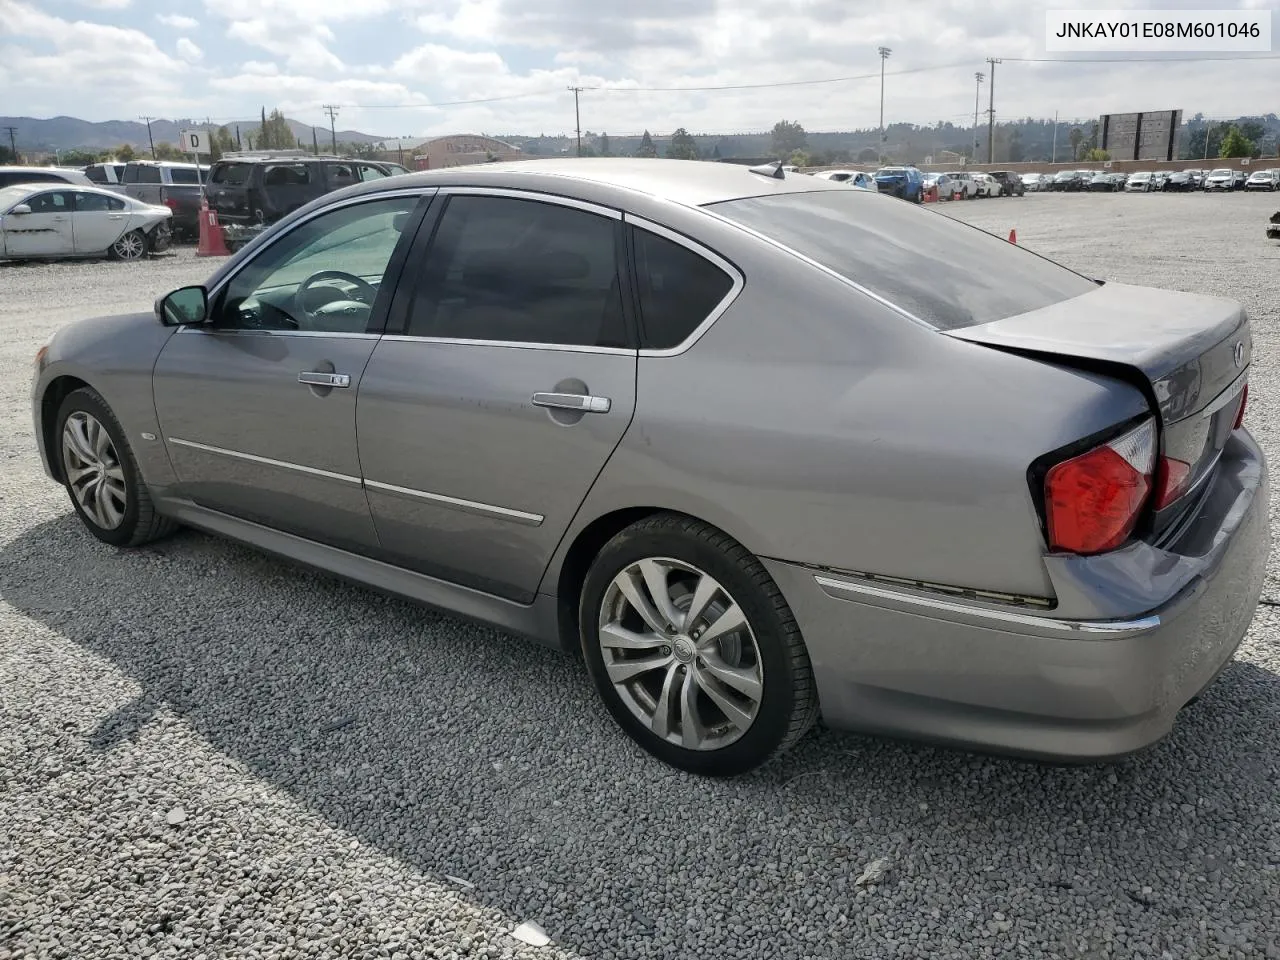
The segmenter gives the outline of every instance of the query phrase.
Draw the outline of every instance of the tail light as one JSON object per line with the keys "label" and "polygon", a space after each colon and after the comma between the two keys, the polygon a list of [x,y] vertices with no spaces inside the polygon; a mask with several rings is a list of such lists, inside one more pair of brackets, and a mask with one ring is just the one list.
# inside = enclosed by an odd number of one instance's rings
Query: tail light
{"label": "tail light", "polygon": [[1247,381],[1242,391],[1238,412],[1232,429],[1239,429],[1242,427],[1248,399],[1249,389]]}
{"label": "tail light", "polygon": [[178,204],[176,200],[170,197],[166,197],[163,201],[163,204],[176,213],[178,209]]}
{"label": "tail light", "polygon": [[1155,421],[1149,418],[1133,430],[1050,468],[1044,479],[1046,523],[1050,548],[1081,554],[1093,554],[1115,549],[1129,538],[1153,489],[1157,441]]}

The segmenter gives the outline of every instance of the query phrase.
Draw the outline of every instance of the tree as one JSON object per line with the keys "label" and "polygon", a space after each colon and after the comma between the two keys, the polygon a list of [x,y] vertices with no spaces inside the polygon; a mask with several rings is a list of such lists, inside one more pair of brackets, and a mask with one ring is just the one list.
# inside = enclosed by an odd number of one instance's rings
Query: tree
{"label": "tree", "polygon": [[696,142],[684,127],[680,127],[673,134],[667,152],[668,158],[676,159],[693,160],[699,159],[699,154]]}
{"label": "tree", "polygon": [[1255,148],[1253,142],[1247,138],[1237,126],[1233,125],[1227,130],[1218,153],[1219,158],[1248,158],[1255,155]]}
{"label": "tree", "polygon": [[791,122],[784,119],[777,122],[774,126],[772,132],[772,144],[773,152],[779,157],[788,156],[798,150],[803,149],[807,144],[807,137],[803,127],[797,122]]}
{"label": "tree", "polygon": [[1087,152],[1084,159],[1091,162],[1106,161],[1111,159],[1109,152],[1099,148],[1094,147]]}
{"label": "tree", "polygon": [[797,149],[791,153],[786,163],[802,168],[814,165],[813,161],[809,154],[803,150]]}
{"label": "tree", "polygon": [[1070,132],[1069,137],[1072,153],[1072,159],[1077,161],[1080,157],[1080,151],[1081,145],[1084,139],[1084,134],[1079,128],[1073,127]]}
{"label": "tree", "polygon": [[250,135],[251,149],[266,150],[297,149],[297,140],[285,117],[278,109],[274,109],[268,117],[264,107],[262,111],[262,120],[260,126]]}
{"label": "tree", "polygon": [[135,159],[136,155],[133,147],[129,144],[125,143],[118,147],[112,152],[118,162],[129,162]]}
{"label": "tree", "polygon": [[211,162],[220,159],[225,153],[235,151],[237,147],[234,137],[226,126],[221,126],[211,132],[210,139],[211,152],[210,157]]}
{"label": "tree", "polygon": [[168,142],[157,142],[155,146],[155,159],[161,161],[190,161],[190,155],[183,153],[175,144]]}
{"label": "tree", "polygon": [[643,134],[641,144],[636,153],[636,157],[653,158],[658,155],[650,134],[647,128]]}
{"label": "tree", "polygon": [[857,162],[865,164],[878,162],[879,154],[877,150],[873,148],[868,147],[862,149],[857,155]]}
{"label": "tree", "polygon": [[[65,151],[61,151],[58,158],[61,165],[81,167],[100,162],[103,158],[100,152],[75,149]],[[0,163],[9,162],[0,158]],[[4,153],[10,152],[5,148]]]}
{"label": "tree", "polygon": [[1008,159],[1010,163],[1014,163],[1021,162],[1024,158],[1024,151],[1021,131],[1015,127],[1010,136],[1008,146]]}
{"label": "tree", "polygon": [[0,165],[13,164],[17,164],[17,155],[7,146],[0,146]]}
{"label": "tree", "polygon": [[599,150],[600,156],[607,157],[612,156],[610,141],[607,133],[602,133],[599,139]]}

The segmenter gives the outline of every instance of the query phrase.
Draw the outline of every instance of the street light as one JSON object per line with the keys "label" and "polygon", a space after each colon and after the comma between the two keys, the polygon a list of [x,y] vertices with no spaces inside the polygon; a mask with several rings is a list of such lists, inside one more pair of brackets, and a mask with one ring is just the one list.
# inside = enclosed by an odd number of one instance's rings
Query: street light
{"label": "street light", "polygon": [[976,81],[973,140],[973,148],[972,153],[973,161],[976,162],[979,144],[978,123],[978,119],[980,96],[980,88],[986,75],[982,72],[976,72],[975,77]]}
{"label": "street light", "polygon": [[885,71],[885,62],[891,54],[891,49],[884,46],[880,46],[877,50],[882,62],[881,71],[880,112],[880,151],[879,149],[880,162],[883,163],[883,145],[885,141],[884,112],[884,93]]}

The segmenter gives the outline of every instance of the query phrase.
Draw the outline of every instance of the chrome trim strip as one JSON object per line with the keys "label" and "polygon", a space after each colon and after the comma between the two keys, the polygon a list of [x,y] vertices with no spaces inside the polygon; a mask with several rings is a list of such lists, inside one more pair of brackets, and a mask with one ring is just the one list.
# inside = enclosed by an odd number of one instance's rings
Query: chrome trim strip
{"label": "chrome trim strip", "polygon": [[546,517],[541,515],[448,496],[366,479],[364,484],[367,488],[430,501],[472,512],[490,515],[532,526],[540,526]]}
{"label": "chrome trim strip", "polygon": [[527,189],[453,185],[439,188],[439,196],[471,195],[503,197],[549,203],[574,208],[618,220],[623,218],[622,212],[617,209],[553,193],[545,193]]}
{"label": "chrome trim strip", "polygon": [[171,444],[190,448],[210,453],[248,461],[358,485],[362,483],[360,478],[260,456],[231,450],[174,437],[168,437],[167,442]]}
{"label": "chrome trim strip", "polygon": [[223,336],[291,337],[296,338],[357,339],[379,339],[381,334],[365,332],[342,332],[234,329],[218,328],[201,325],[178,327],[176,332]]}
{"label": "chrome trim strip", "polygon": [[705,333],[732,305],[745,287],[745,279],[742,273],[730,262],[702,244],[676,231],[641,217],[629,213],[624,215],[624,221],[636,228],[647,231],[677,244],[706,259],[727,274],[732,280],[731,289],[709,314],[682,342],[673,348],[639,350],[641,357],[672,357],[684,353],[696,343]]}
{"label": "chrome trim strip", "polygon": [[815,574],[814,579],[823,592],[831,598],[853,602],[871,602],[879,607],[893,604],[910,608],[921,615],[961,622],[988,621],[970,624],[994,629],[1026,628],[1033,633],[1049,636],[1073,635],[1101,639],[1116,639],[1153,630],[1162,624],[1161,616],[1154,614],[1130,620],[1112,621],[1083,621],[1039,616],[994,609],[947,600],[923,597],[912,594]]}
{"label": "chrome trim strip", "polygon": [[404,334],[386,334],[381,339],[388,341],[488,347],[496,347],[516,349],[540,350],[625,356],[636,356],[637,350],[629,348],[604,347],[527,342],[417,336]]}

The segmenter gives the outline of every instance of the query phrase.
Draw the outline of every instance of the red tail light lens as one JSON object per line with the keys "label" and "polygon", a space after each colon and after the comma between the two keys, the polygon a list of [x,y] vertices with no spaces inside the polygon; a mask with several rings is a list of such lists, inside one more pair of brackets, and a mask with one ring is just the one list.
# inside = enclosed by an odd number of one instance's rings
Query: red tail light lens
{"label": "red tail light lens", "polygon": [[1159,461],[1157,492],[1154,506],[1157,510],[1162,509],[1175,501],[1185,492],[1190,480],[1191,465],[1186,462],[1162,455]]}
{"label": "red tail light lens", "polygon": [[178,207],[177,201],[172,198],[165,198],[163,202],[165,206],[176,212]]}
{"label": "red tail light lens", "polygon": [[1156,432],[1154,419],[1148,421],[1119,437],[1051,468],[1045,476],[1045,507],[1049,543],[1052,548],[1080,554],[1093,554],[1115,549],[1129,538],[1151,493],[1156,457]]}
{"label": "red tail light lens", "polygon": [[1249,387],[1247,382],[1242,391],[1239,408],[1233,427],[1233,429],[1239,429],[1242,427],[1248,399]]}

